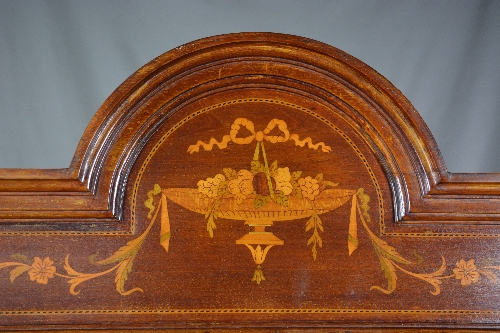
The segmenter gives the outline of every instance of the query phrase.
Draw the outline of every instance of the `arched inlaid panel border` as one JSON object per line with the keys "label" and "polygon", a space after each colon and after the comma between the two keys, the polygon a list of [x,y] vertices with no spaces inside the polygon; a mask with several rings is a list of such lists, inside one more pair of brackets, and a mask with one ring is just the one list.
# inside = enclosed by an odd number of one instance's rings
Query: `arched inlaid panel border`
{"label": "arched inlaid panel border", "polygon": [[143,174],[151,159],[162,144],[175,131],[184,124],[195,117],[208,111],[214,110],[218,108],[234,104],[249,103],[266,103],[280,105],[290,107],[301,111],[313,116],[323,122],[340,135],[349,145],[359,158],[369,174],[377,194],[377,201],[379,214],[378,219],[381,233],[383,233],[384,227],[384,206],[382,193],[376,177],[366,158],[350,137],[346,134],[334,124],[320,115],[311,110],[301,106],[280,100],[265,98],[244,98],[242,99],[230,100],[209,106],[189,115],[171,127],[169,131],[165,133],[149,152],[141,166],[135,180],[132,193],[131,206],[131,213],[132,225],[135,230],[136,218],[135,213],[138,203],[137,193]]}

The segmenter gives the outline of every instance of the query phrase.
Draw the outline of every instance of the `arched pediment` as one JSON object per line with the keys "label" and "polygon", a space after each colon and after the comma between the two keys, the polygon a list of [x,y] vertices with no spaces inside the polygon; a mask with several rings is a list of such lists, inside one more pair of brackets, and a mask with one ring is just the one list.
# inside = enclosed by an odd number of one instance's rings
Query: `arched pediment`
{"label": "arched pediment", "polygon": [[[23,273],[42,285],[54,277],[69,280],[70,294],[79,295],[84,282],[115,273],[115,289],[111,284],[93,285],[110,298],[86,298],[89,316],[116,320],[125,324],[124,313],[142,326],[145,313],[158,320],[158,327],[176,327],[187,317],[204,327],[219,321],[232,328],[235,321],[257,328],[259,321],[276,327],[296,316],[299,327],[349,325],[373,319],[382,326],[397,322],[429,324],[426,315],[445,322],[464,314],[469,325],[474,323],[473,315],[493,324],[499,312],[494,301],[483,303],[478,297],[466,303],[454,300],[451,292],[485,279],[496,283],[499,267],[493,263],[499,236],[499,174],[449,174],[431,133],[413,106],[394,86],[369,66],[333,47],[306,38],[270,33],[240,33],[207,38],[180,46],[151,61],[127,79],[100,107],[81,139],[70,167],[62,170],[0,170],[0,233],[14,261],[0,260],[0,268],[14,266],[10,280],[21,279]],[[46,323],[85,325],[74,300],[65,296],[60,309],[41,304],[29,314]],[[0,315],[16,325],[10,314],[25,316],[26,305],[21,298],[0,308]],[[71,265],[89,258],[92,265],[116,265],[98,273],[81,273]],[[42,250],[63,258],[60,266],[34,252]],[[137,271],[134,286],[128,287],[133,262]],[[78,241],[79,253],[70,256],[68,247]],[[52,246],[46,246],[39,236],[50,237]],[[20,251],[26,251],[35,257],[33,264]],[[185,294],[167,289],[164,280]],[[164,260],[172,270],[157,269]],[[397,276],[403,276],[400,290],[396,290]],[[145,304],[143,309],[134,308],[134,300]],[[25,276],[22,290],[30,290]],[[56,303],[58,293],[47,297]],[[217,288],[222,280],[228,290]],[[157,241],[144,240],[153,234]],[[441,293],[447,283],[448,294]],[[447,245],[444,250],[435,240]],[[15,295],[14,284],[8,293]],[[98,248],[104,255],[93,254]],[[489,242],[486,249],[480,241]]]}

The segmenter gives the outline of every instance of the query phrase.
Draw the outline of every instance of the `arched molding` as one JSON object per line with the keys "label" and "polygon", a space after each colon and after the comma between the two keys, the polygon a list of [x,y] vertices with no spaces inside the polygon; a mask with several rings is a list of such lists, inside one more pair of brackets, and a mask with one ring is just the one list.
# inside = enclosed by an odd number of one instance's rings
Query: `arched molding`
{"label": "arched molding", "polygon": [[[391,188],[396,222],[412,225],[426,225],[425,229],[441,223],[451,230],[454,222],[477,224],[496,224],[500,219],[497,208],[500,194],[500,175],[452,174],[447,171],[437,145],[425,123],[411,104],[391,83],[364,63],[331,46],[301,37],[269,33],[240,33],[207,38],[181,46],[158,57],[137,71],[115,90],[99,109],[84,133],[69,168],[58,170],[0,170],[0,190],[3,194],[5,210],[0,216],[6,230],[22,223],[24,227],[32,223],[35,230],[126,230],[122,223],[125,187],[136,158],[153,134],[181,107],[208,95],[227,90],[258,86],[302,95],[323,104],[341,117],[356,131],[377,157],[385,173]],[[16,211],[11,204],[22,197],[26,204]],[[456,208],[451,212],[445,208],[453,204]],[[472,199],[464,203],[459,202],[464,197]],[[97,227],[84,227],[96,223]],[[33,208],[26,212],[26,205]]]}

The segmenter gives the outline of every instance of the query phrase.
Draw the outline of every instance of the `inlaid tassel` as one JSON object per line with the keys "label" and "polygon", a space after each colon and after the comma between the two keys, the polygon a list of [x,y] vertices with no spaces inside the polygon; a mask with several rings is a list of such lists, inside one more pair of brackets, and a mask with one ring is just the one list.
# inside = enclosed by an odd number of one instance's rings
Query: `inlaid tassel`
{"label": "inlaid tassel", "polygon": [[350,255],[356,250],[358,246],[357,231],[357,197],[355,193],[352,198],[352,205],[351,210],[349,227],[348,234],[348,247],[349,255]]}
{"label": "inlaid tassel", "polygon": [[258,265],[254,273],[252,280],[253,281],[257,282],[257,283],[259,286],[261,282],[266,280],[264,276],[263,272],[260,265]]}
{"label": "inlaid tassel", "polygon": [[160,239],[160,243],[165,249],[167,253],[169,249],[170,236],[171,238],[170,223],[168,214],[168,210],[166,196],[163,192],[162,194],[161,199],[161,222]]}

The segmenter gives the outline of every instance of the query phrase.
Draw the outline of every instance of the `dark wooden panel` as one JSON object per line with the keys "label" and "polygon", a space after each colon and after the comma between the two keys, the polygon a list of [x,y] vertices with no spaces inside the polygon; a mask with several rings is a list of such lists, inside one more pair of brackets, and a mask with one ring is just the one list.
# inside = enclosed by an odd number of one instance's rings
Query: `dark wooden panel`
{"label": "dark wooden panel", "polygon": [[500,221],[499,174],[449,174],[429,130],[408,101],[390,83],[366,65],[332,47],[303,38],[269,33],[247,33],[213,37],[187,44],[158,57],[126,80],[105,102],[87,128],[70,167],[62,170],[0,170],[0,285],[0,325],[6,329],[141,329],[279,331],[315,330],[319,332],[346,329],[353,331],[405,329],[495,329],[500,313],[498,286]]}

